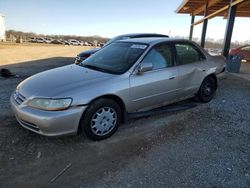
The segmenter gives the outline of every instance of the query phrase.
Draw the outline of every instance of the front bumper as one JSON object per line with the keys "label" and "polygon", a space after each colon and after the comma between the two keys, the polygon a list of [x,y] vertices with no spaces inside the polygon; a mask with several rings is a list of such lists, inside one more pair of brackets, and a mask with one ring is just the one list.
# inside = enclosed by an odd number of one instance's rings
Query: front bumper
{"label": "front bumper", "polygon": [[80,120],[83,113],[87,107],[87,106],[72,107],[66,110],[60,111],[46,111],[32,108],[28,106],[23,104],[19,104],[15,101],[13,96],[11,96],[10,100],[12,109],[15,115],[17,120],[20,124],[23,127],[29,130],[45,136],[57,136],[69,134],[73,134],[77,132]]}

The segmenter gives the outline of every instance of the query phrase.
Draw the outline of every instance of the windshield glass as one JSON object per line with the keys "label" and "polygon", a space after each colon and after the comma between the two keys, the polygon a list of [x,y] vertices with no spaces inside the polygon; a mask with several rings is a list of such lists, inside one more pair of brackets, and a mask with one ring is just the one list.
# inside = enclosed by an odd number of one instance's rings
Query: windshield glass
{"label": "windshield glass", "polygon": [[116,37],[115,37],[105,43],[104,46],[106,46],[119,40],[123,40],[131,38],[127,36],[118,36]]}
{"label": "windshield glass", "polygon": [[148,46],[145,44],[133,43],[121,42],[117,42],[109,45],[103,48],[99,51],[91,56],[81,63],[82,66],[99,71],[115,74],[121,74],[125,72],[135,63],[145,50]]}

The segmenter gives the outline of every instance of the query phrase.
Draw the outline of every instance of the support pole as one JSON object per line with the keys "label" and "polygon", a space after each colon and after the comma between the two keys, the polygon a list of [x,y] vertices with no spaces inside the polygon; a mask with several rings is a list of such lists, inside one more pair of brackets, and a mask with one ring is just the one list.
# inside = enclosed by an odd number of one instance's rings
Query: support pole
{"label": "support pole", "polygon": [[[201,47],[203,47],[204,49],[205,43],[206,33],[207,29],[207,25],[208,19],[205,19],[203,23],[202,33],[201,38]],[[204,16],[205,18],[208,14],[208,1],[205,6],[204,12]]]}
{"label": "support pole", "polygon": [[189,40],[192,40],[193,34],[193,26],[194,28],[193,24],[195,19],[195,17],[193,14],[191,17],[190,33],[189,36]]}
{"label": "support pole", "polygon": [[231,0],[229,9],[228,14],[227,23],[224,39],[223,49],[222,53],[226,58],[229,52],[231,41],[233,30],[235,18],[236,15],[237,5],[232,6],[232,4],[233,0]]}

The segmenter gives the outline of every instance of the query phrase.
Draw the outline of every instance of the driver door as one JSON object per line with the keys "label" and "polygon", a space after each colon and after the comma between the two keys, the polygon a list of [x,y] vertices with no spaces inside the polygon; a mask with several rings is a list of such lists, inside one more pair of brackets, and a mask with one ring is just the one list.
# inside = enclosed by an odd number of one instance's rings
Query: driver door
{"label": "driver door", "polygon": [[176,99],[176,95],[178,90],[178,70],[174,62],[173,50],[172,45],[168,44],[161,44],[152,48],[140,64],[147,63],[152,63],[153,67],[152,70],[143,73],[137,74],[136,71],[130,76],[130,95],[132,111],[136,111],[145,110],[165,105],[170,103]]}

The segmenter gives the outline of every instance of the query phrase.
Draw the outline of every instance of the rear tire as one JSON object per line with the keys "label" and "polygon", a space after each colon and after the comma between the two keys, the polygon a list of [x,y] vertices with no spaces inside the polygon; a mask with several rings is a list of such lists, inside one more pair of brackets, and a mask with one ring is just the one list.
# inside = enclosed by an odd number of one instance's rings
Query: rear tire
{"label": "rear tire", "polygon": [[96,100],[92,103],[90,105],[86,110],[83,115],[80,124],[81,128],[85,133],[87,137],[93,140],[100,140],[105,139],[109,137],[115,133],[119,126],[121,121],[121,110],[119,106],[116,102],[111,99],[110,99],[101,98]]}
{"label": "rear tire", "polygon": [[197,97],[199,101],[205,103],[210,102],[213,98],[215,94],[216,90],[216,82],[213,77],[209,76],[210,77],[206,77],[203,81],[197,94]]}

